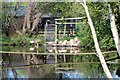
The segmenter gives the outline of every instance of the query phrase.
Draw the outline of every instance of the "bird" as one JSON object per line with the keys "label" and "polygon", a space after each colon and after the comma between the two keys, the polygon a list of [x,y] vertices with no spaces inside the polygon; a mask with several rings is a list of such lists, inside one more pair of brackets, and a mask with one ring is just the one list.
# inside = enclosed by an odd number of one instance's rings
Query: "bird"
{"label": "bird", "polygon": [[62,50],[58,50],[59,53],[62,53]]}
{"label": "bird", "polygon": [[53,42],[48,42],[49,45],[53,44]]}
{"label": "bird", "polygon": [[64,53],[68,51],[64,48],[61,48],[63,49],[58,50],[58,52],[63,53]]}
{"label": "bird", "polygon": [[31,40],[33,41],[30,41],[30,43],[34,43],[36,41]]}
{"label": "bird", "polygon": [[72,38],[70,41],[70,46],[72,47],[74,44],[74,40]]}
{"label": "bird", "polygon": [[59,44],[62,44],[62,41],[59,41]]}
{"label": "bird", "polygon": [[77,53],[80,51],[77,49],[75,49],[74,52]]}
{"label": "bird", "polygon": [[58,39],[55,39],[55,42],[58,42]]}
{"label": "bird", "polygon": [[64,53],[68,51],[65,49],[61,51]]}
{"label": "bird", "polygon": [[68,42],[64,41],[62,42],[62,46],[66,45],[66,43]]}
{"label": "bird", "polygon": [[33,51],[36,49],[32,47],[28,50]]}
{"label": "bird", "polygon": [[53,52],[53,49],[48,49],[48,52]]}

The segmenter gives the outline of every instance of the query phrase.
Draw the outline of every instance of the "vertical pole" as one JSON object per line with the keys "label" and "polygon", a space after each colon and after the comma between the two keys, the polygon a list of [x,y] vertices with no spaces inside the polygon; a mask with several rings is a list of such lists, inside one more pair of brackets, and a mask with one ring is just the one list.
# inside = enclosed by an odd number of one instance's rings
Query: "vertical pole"
{"label": "vertical pole", "polygon": [[45,41],[44,39],[45,49],[45,53],[46,51],[46,38],[47,34],[46,36],[47,32],[46,34],[47,30],[46,27],[48,26],[47,21],[44,28],[44,35]]}
{"label": "vertical pole", "polygon": [[66,22],[65,20],[64,28],[64,32],[63,36],[65,37],[66,33]]}
{"label": "vertical pole", "polygon": [[75,20],[75,32],[77,28],[77,20]]}
{"label": "vertical pole", "polygon": [[63,57],[64,55],[64,63],[66,63],[66,58],[64,53]]}
{"label": "vertical pole", "polygon": [[37,43],[37,54],[38,52],[39,45],[37,41]]}
{"label": "vertical pole", "polygon": [[[57,44],[57,21],[55,21],[55,44]],[[55,48],[55,54],[56,52],[55,57],[55,63],[57,63],[57,45]]]}
{"label": "vertical pole", "polygon": [[56,42],[57,38],[57,21],[55,21],[55,43],[58,43]]}

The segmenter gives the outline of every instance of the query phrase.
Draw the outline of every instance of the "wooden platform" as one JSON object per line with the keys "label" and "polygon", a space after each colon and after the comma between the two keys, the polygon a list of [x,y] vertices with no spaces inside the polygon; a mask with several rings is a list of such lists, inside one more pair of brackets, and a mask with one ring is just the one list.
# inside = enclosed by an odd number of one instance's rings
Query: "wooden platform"
{"label": "wooden platform", "polygon": [[[30,52],[18,52],[6,51],[0,51],[0,53],[5,54],[3,53],[16,54],[33,54],[46,55],[86,55],[97,54],[95,52],[87,53],[42,53]],[[109,51],[105,52],[101,52],[104,54],[109,53],[116,53],[118,51]]]}
{"label": "wooden platform", "polygon": [[55,70],[74,70],[74,68],[70,68],[62,67],[58,67],[60,68],[55,68]]}

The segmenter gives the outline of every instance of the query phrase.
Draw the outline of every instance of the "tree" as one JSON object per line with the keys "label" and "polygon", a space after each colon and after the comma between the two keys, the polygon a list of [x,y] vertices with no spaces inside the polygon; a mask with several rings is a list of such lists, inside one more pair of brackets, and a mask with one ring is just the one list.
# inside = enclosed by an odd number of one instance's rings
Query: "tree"
{"label": "tree", "polygon": [[93,37],[94,45],[95,43],[95,48],[97,52],[97,54],[99,58],[102,65],[103,69],[106,74],[106,75],[108,78],[112,78],[112,76],[108,68],[104,58],[101,51],[99,47],[99,45],[96,34],[92,20],[89,13],[88,8],[86,4],[86,2],[87,1],[83,0],[83,3],[81,3],[84,8],[88,19],[88,23],[90,26]]}
{"label": "tree", "polygon": [[28,4],[27,9],[24,20],[23,29],[22,27],[23,30],[22,31],[24,35],[26,32],[30,34],[30,38],[32,34],[32,33],[34,30],[38,25],[39,22],[40,24],[42,13],[37,10],[36,7],[37,4],[32,2],[28,2],[30,3]]}
{"label": "tree", "polygon": [[117,51],[119,55],[120,58],[120,40],[118,32],[115,21],[115,17],[113,7],[115,5],[111,4],[108,4],[109,7],[110,19],[111,30],[113,35],[113,37],[116,47]]}

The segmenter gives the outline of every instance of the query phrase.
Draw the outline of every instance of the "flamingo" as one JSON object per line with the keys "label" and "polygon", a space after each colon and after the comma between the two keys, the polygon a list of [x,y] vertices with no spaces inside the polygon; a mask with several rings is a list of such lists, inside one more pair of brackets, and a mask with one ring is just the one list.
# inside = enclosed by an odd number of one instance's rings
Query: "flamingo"
{"label": "flamingo", "polygon": [[48,52],[53,52],[53,50],[54,49],[50,48],[49,47]]}
{"label": "flamingo", "polygon": [[28,50],[33,51],[36,49],[32,47]]}
{"label": "flamingo", "polygon": [[32,41],[29,42],[32,43],[32,44],[36,42],[32,40]]}
{"label": "flamingo", "polygon": [[62,41],[59,41],[59,44],[62,44]]}
{"label": "flamingo", "polygon": [[51,50],[48,50],[48,52],[53,52],[52,48]]}
{"label": "flamingo", "polygon": [[70,41],[71,50],[70,48],[70,53],[73,53],[74,52],[72,46],[74,44],[74,40],[72,38]]}
{"label": "flamingo", "polygon": [[75,49],[74,52],[77,53],[80,51],[77,49]]}
{"label": "flamingo", "polygon": [[60,50],[57,51],[61,53],[63,52],[63,53],[67,52],[67,50],[63,48]]}
{"label": "flamingo", "polygon": [[79,41],[77,37],[75,37],[74,40],[74,45],[77,46],[79,45]]}
{"label": "flamingo", "polygon": [[59,53],[62,53],[62,50],[58,50]]}

